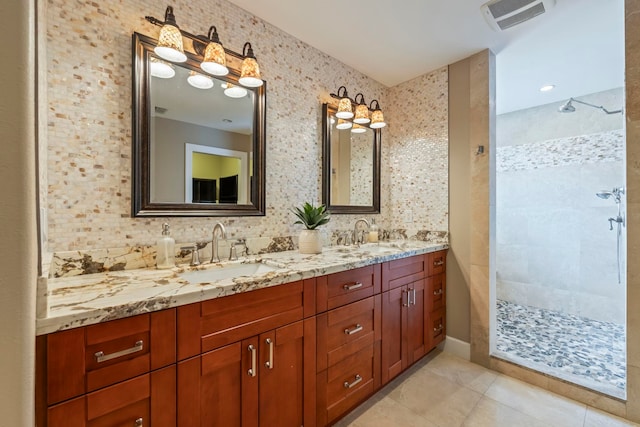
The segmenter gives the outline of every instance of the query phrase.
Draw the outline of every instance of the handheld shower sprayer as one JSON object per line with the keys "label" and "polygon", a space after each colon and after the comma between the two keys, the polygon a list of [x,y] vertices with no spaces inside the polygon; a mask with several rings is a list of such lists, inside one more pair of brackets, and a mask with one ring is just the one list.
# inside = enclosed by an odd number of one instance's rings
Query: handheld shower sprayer
{"label": "handheld shower sprayer", "polygon": [[568,113],[575,112],[576,108],[571,104],[574,102],[602,110],[605,113],[610,115],[615,114],[622,113],[623,111],[622,109],[611,111],[608,110],[602,106],[600,106],[586,102],[578,100],[578,99],[571,98],[557,109],[562,113]]}

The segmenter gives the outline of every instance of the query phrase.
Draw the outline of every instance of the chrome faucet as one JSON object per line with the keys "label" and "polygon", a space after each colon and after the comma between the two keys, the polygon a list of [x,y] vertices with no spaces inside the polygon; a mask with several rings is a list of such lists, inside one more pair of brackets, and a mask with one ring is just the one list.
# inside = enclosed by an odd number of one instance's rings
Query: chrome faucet
{"label": "chrome faucet", "polygon": [[363,218],[361,218],[357,220],[356,221],[354,225],[353,238],[353,242],[355,245],[359,245],[361,243],[365,243],[364,233],[363,235],[361,232],[359,236],[358,225],[361,223],[367,224],[366,225],[368,231],[370,227],[370,224],[367,219]]}
{"label": "chrome faucet", "polygon": [[212,254],[211,258],[210,263],[221,262],[218,254],[218,239],[216,231],[220,229],[220,238],[226,239],[226,231],[224,225],[219,222],[215,224],[212,233]]}

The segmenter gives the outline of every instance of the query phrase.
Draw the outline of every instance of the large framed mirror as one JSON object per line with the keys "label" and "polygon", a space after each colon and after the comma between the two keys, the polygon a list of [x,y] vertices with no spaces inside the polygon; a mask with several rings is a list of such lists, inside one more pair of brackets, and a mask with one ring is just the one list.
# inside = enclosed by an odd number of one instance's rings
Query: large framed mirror
{"label": "large framed mirror", "polygon": [[323,202],[331,213],[357,214],[364,213],[380,213],[380,161],[381,129],[372,129],[366,126],[343,128],[343,122],[335,117],[336,109],[325,103],[322,110],[323,167],[322,172]]}
{"label": "large framed mirror", "polygon": [[254,216],[265,215],[265,148],[266,83],[257,88],[243,87],[237,84],[242,56],[227,51],[230,73],[223,77],[205,75],[200,68],[201,57],[187,52],[188,61],[180,64],[163,62],[154,54],[155,40],[134,32],[133,39],[133,143],[132,148],[133,174],[132,216]]}

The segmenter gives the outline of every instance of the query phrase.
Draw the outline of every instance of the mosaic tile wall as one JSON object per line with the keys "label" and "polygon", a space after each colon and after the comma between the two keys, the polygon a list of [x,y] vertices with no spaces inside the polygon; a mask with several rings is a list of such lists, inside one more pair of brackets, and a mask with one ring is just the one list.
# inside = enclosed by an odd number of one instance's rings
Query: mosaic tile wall
{"label": "mosaic tile wall", "polygon": [[[245,41],[251,41],[268,87],[267,104],[267,212],[265,217],[245,218],[222,218],[230,236],[257,237],[289,236],[299,234],[289,207],[308,201],[320,202],[321,176],[321,102],[331,102],[329,95],[341,85],[364,94],[367,99],[378,98],[392,124],[391,110],[398,108],[404,117],[407,106],[421,110],[420,121],[412,125],[421,127],[421,141],[408,139],[410,134],[400,128],[394,137],[393,124],[384,130],[383,141],[382,201],[383,213],[377,221],[382,227],[403,228],[406,224],[398,223],[397,207],[390,207],[389,182],[403,190],[394,196],[393,205],[400,205],[399,197],[412,201],[419,223],[409,224],[429,230],[446,230],[446,160],[432,157],[434,149],[446,153],[446,148],[438,148],[446,139],[446,69],[391,90],[224,0],[202,1],[178,0],[172,4],[179,25],[192,32],[203,31],[214,23],[225,46],[239,51]],[[42,189],[48,229],[47,252],[153,245],[166,218],[131,218],[131,36],[134,31],[156,38],[159,28],[144,21],[145,14],[163,18],[165,5],[143,0],[122,0],[112,3],[63,0],[50,0],[46,6],[46,51],[48,119],[45,187]],[[207,239],[217,218],[168,218],[177,243]],[[352,215],[335,215],[326,230],[327,240],[334,229],[349,229],[357,217]],[[398,139],[398,157],[390,167],[390,148]],[[414,102],[408,105],[401,97],[410,93]],[[406,173],[405,167],[409,160],[413,173]],[[387,102],[389,92],[394,102]]]}
{"label": "mosaic tile wall", "polygon": [[433,230],[444,231],[448,230],[448,71],[446,67],[401,84],[389,90],[389,112],[385,117],[390,123],[386,141],[391,141],[388,179],[389,199],[385,213],[390,222],[406,229],[409,236],[415,236],[421,230]]}
{"label": "mosaic tile wall", "polygon": [[[625,281],[622,273],[622,283],[618,283],[617,273],[616,232],[609,229],[608,218],[617,216],[617,205],[611,200],[596,198],[596,192],[624,185],[624,130],[615,130],[517,145],[497,147],[497,206],[496,217],[497,263],[497,297],[518,304],[553,310],[598,320],[625,324]],[[623,229],[623,248],[626,231]]]}

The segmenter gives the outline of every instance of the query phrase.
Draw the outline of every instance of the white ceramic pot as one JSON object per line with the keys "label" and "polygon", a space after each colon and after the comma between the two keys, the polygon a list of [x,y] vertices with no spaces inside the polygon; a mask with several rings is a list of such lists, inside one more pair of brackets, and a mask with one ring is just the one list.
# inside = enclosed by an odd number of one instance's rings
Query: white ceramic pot
{"label": "white ceramic pot", "polygon": [[299,252],[302,254],[318,254],[322,252],[322,242],[321,233],[317,230],[310,230],[306,229],[302,230],[299,236]]}

